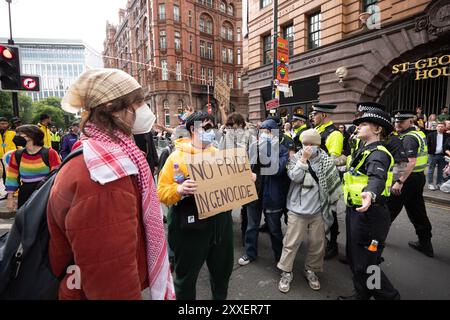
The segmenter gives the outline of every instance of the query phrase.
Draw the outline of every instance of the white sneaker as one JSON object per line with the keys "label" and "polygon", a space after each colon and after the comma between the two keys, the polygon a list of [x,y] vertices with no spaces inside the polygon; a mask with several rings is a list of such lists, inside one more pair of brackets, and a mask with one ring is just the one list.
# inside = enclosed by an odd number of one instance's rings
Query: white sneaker
{"label": "white sneaker", "polygon": [[437,190],[435,186],[431,184],[430,185],[429,183],[428,188],[430,191],[434,191]]}
{"label": "white sneaker", "polygon": [[238,263],[239,265],[244,266],[248,264],[254,260],[251,260],[247,255],[243,255],[240,259],[239,257]]}
{"label": "white sneaker", "polygon": [[290,283],[293,279],[293,273],[291,272],[282,272],[280,281],[279,282],[278,286],[279,290],[283,293],[287,293],[290,289]]}
{"label": "white sneaker", "polygon": [[311,289],[316,290],[320,290],[320,284],[319,280],[317,276],[313,271],[309,270],[305,270],[305,276]]}

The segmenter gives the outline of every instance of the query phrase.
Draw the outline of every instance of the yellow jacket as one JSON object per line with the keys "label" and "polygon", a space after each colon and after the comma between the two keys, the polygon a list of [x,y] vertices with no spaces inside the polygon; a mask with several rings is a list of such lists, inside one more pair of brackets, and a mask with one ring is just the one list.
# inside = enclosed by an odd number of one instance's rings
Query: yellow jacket
{"label": "yellow jacket", "polygon": [[0,149],[0,159],[2,159],[5,153],[9,152],[8,151],[17,149],[15,143],[14,145],[13,140],[14,136],[15,138],[16,132],[11,130],[6,130],[4,134],[2,136],[0,133],[0,144],[1,148]]}
{"label": "yellow jacket", "polygon": [[52,147],[51,142],[51,137],[52,133],[51,132],[48,128],[48,127],[40,123],[38,123],[38,126],[40,129],[44,134],[44,147],[50,148]]}
{"label": "yellow jacket", "polygon": [[204,150],[194,148],[190,142],[179,142],[175,151],[170,155],[166,161],[164,166],[159,174],[158,179],[158,185],[157,190],[160,201],[168,206],[172,205],[180,201],[182,197],[178,194],[177,190],[178,184],[174,180],[174,165],[176,162],[179,166],[180,170],[187,178],[189,175],[185,159],[185,154],[195,154],[203,152],[211,152],[216,149],[214,147],[210,147]]}
{"label": "yellow jacket", "polygon": [[[339,157],[342,155],[343,149],[344,137],[342,133],[338,130],[337,130],[333,132],[326,138],[325,145],[328,150],[329,155],[332,156]],[[321,134],[325,131],[326,128],[334,124],[331,120],[329,122],[316,127],[315,129]]]}

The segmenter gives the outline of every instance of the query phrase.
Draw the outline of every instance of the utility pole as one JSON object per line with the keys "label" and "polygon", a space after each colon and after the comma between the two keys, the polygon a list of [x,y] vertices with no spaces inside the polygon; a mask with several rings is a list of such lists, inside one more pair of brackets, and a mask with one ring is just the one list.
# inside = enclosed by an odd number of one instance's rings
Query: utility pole
{"label": "utility pole", "polygon": [[[12,100],[13,114],[15,117],[19,117],[19,112],[18,93],[16,92],[12,92]],[[11,1],[13,0],[5,0],[8,4],[9,18],[10,38],[8,41],[8,44],[13,45],[14,45],[14,42],[12,34],[12,29],[11,10]]]}
{"label": "utility pole", "polygon": [[278,28],[278,0],[273,0],[273,19],[274,23],[273,30],[274,35],[273,36],[273,67],[272,88],[272,99],[275,99],[276,95],[276,87],[274,81],[276,79],[277,71],[277,50]]}

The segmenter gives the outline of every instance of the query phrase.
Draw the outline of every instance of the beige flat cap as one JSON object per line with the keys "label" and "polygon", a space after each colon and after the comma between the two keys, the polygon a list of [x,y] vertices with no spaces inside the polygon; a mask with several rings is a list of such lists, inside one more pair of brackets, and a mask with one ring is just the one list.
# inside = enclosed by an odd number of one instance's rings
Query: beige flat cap
{"label": "beige flat cap", "polygon": [[79,76],[71,86],[62,100],[62,109],[71,113],[77,113],[81,109],[90,110],[100,105],[121,97],[141,88],[141,85],[131,76],[125,72],[117,69],[104,68],[102,69],[94,69],[86,71]]}

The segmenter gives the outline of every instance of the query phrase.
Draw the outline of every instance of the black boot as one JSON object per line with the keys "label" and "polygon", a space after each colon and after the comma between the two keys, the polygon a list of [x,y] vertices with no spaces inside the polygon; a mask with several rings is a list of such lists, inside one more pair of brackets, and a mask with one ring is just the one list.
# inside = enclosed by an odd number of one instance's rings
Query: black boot
{"label": "black boot", "polygon": [[357,292],[356,292],[349,296],[338,296],[337,300],[369,300],[369,298],[364,296]]}
{"label": "black boot", "polygon": [[338,247],[337,242],[331,241],[329,242],[328,242],[325,250],[325,254],[324,259],[327,260],[332,258],[338,255]]}
{"label": "black boot", "polygon": [[408,245],[413,248],[421,252],[427,256],[430,257],[434,257],[434,253],[432,245],[430,240],[426,240],[428,241],[412,241],[408,242]]}

